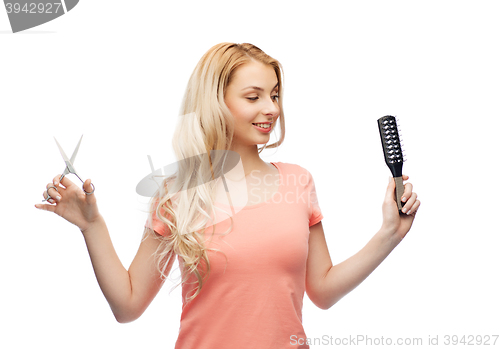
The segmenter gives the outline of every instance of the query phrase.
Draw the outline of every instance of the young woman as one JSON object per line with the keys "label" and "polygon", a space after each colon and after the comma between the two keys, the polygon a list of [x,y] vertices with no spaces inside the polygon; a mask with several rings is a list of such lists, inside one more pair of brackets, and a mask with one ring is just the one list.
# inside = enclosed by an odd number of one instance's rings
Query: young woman
{"label": "young woman", "polygon": [[[254,45],[223,43],[211,48],[200,60],[188,83],[173,144],[180,165],[177,174],[166,179],[152,201],[151,212],[138,252],[128,271],[123,267],[113,247],[103,218],[98,211],[95,194],[87,195],[67,178],[54,177],[43,194],[51,204],[37,204],[37,208],[54,212],[79,227],[84,236],[98,282],[118,322],[131,322],[142,314],[159,291],[177,255],[182,274],[183,311],[176,348],[308,348],[302,322],[302,304],[304,293],[320,308],[327,309],[362,282],[398,244],[409,231],[420,203],[410,183],[406,182],[403,198],[405,215],[400,215],[394,200],[395,182],[390,180],[383,204],[383,225],[362,250],[339,265],[332,265],[321,222],[323,217],[317,199],[313,178],[307,170],[295,164],[276,162],[266,163],[260,157],[261,149],[278,147],[284,141],[285,125],[282,101],[283,85],[281,65]],[[218,215],[229,212],[228,205],[219,205],[215,194],[222,175],[213,176],[220,164],[230,153],[237,154],[244,171],[245,204],[224,219],[213,219]],[[221,158],[211,157],[209,168],[195,156],[221,151]],[[270,134],[279,122],[280,141],[269,145]],[[85,180],[83,190],[92,193],[91,180]],[[210,175],[218,181],[209,181]]]}

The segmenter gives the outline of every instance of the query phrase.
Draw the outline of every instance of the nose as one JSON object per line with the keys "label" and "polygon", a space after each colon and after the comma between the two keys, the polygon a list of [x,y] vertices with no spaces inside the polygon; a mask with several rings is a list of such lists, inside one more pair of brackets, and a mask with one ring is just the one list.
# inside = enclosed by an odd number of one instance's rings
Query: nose
{"label": "nose", "polygon": [[264,115],[274,118],[278,116],[280,112],[280,108],[278,102],[275,101],[271,98],[269,98],[266,102],[266,103],[262,111]]}

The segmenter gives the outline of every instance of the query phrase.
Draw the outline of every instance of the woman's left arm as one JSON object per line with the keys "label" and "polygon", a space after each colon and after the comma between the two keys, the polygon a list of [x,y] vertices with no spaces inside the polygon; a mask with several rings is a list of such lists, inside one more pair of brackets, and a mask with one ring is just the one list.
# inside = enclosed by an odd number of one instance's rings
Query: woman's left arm
{"label": "woman's left arm", "polygon": [[[357,253],[340,264],[333,266],[328,250],[321,221],[310,228],[309,245],[309,251],[306,270],[306,291],[312,302],[322,309],[328,309],[344,296],[355,288],[373,272],[407,234],[411,227],[420,203],[411,183],[406,183],[402,200],[405,204],[403,210],[404,214],[400,216],[395,199],[395,182],[391,177],[386,193],[382,208],[383,214],[383,223],[381,228],[365,246]],[[402,179],[407,180],[408,176],[404,175]]]}

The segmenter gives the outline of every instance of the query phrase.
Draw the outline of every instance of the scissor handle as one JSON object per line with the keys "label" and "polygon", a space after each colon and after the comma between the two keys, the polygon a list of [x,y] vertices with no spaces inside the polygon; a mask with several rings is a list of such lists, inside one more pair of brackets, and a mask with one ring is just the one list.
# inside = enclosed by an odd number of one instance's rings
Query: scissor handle
{"label": "scissor handle", "polygon": [[93,183],[91,183],[92,189],[94,189],[90,192],[86,192],[84,188],[84,185],[82,185],[82,189],[86,195],[90,195],[94,193],[95,189],[95,187]]}

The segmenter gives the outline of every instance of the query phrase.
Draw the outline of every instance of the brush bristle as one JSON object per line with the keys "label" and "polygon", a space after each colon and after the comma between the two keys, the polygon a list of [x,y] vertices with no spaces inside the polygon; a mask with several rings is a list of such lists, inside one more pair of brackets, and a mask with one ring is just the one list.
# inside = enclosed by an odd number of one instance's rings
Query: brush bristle
{"label": "brush bristle", "polygon": [[398,127],[396,120],[394,116],[386,116],[381,118],[379,122],[381,127],[382,139],[385,151],[385,155],[389,163],[392,164],[403,163],[403,153],[400,142]]}

